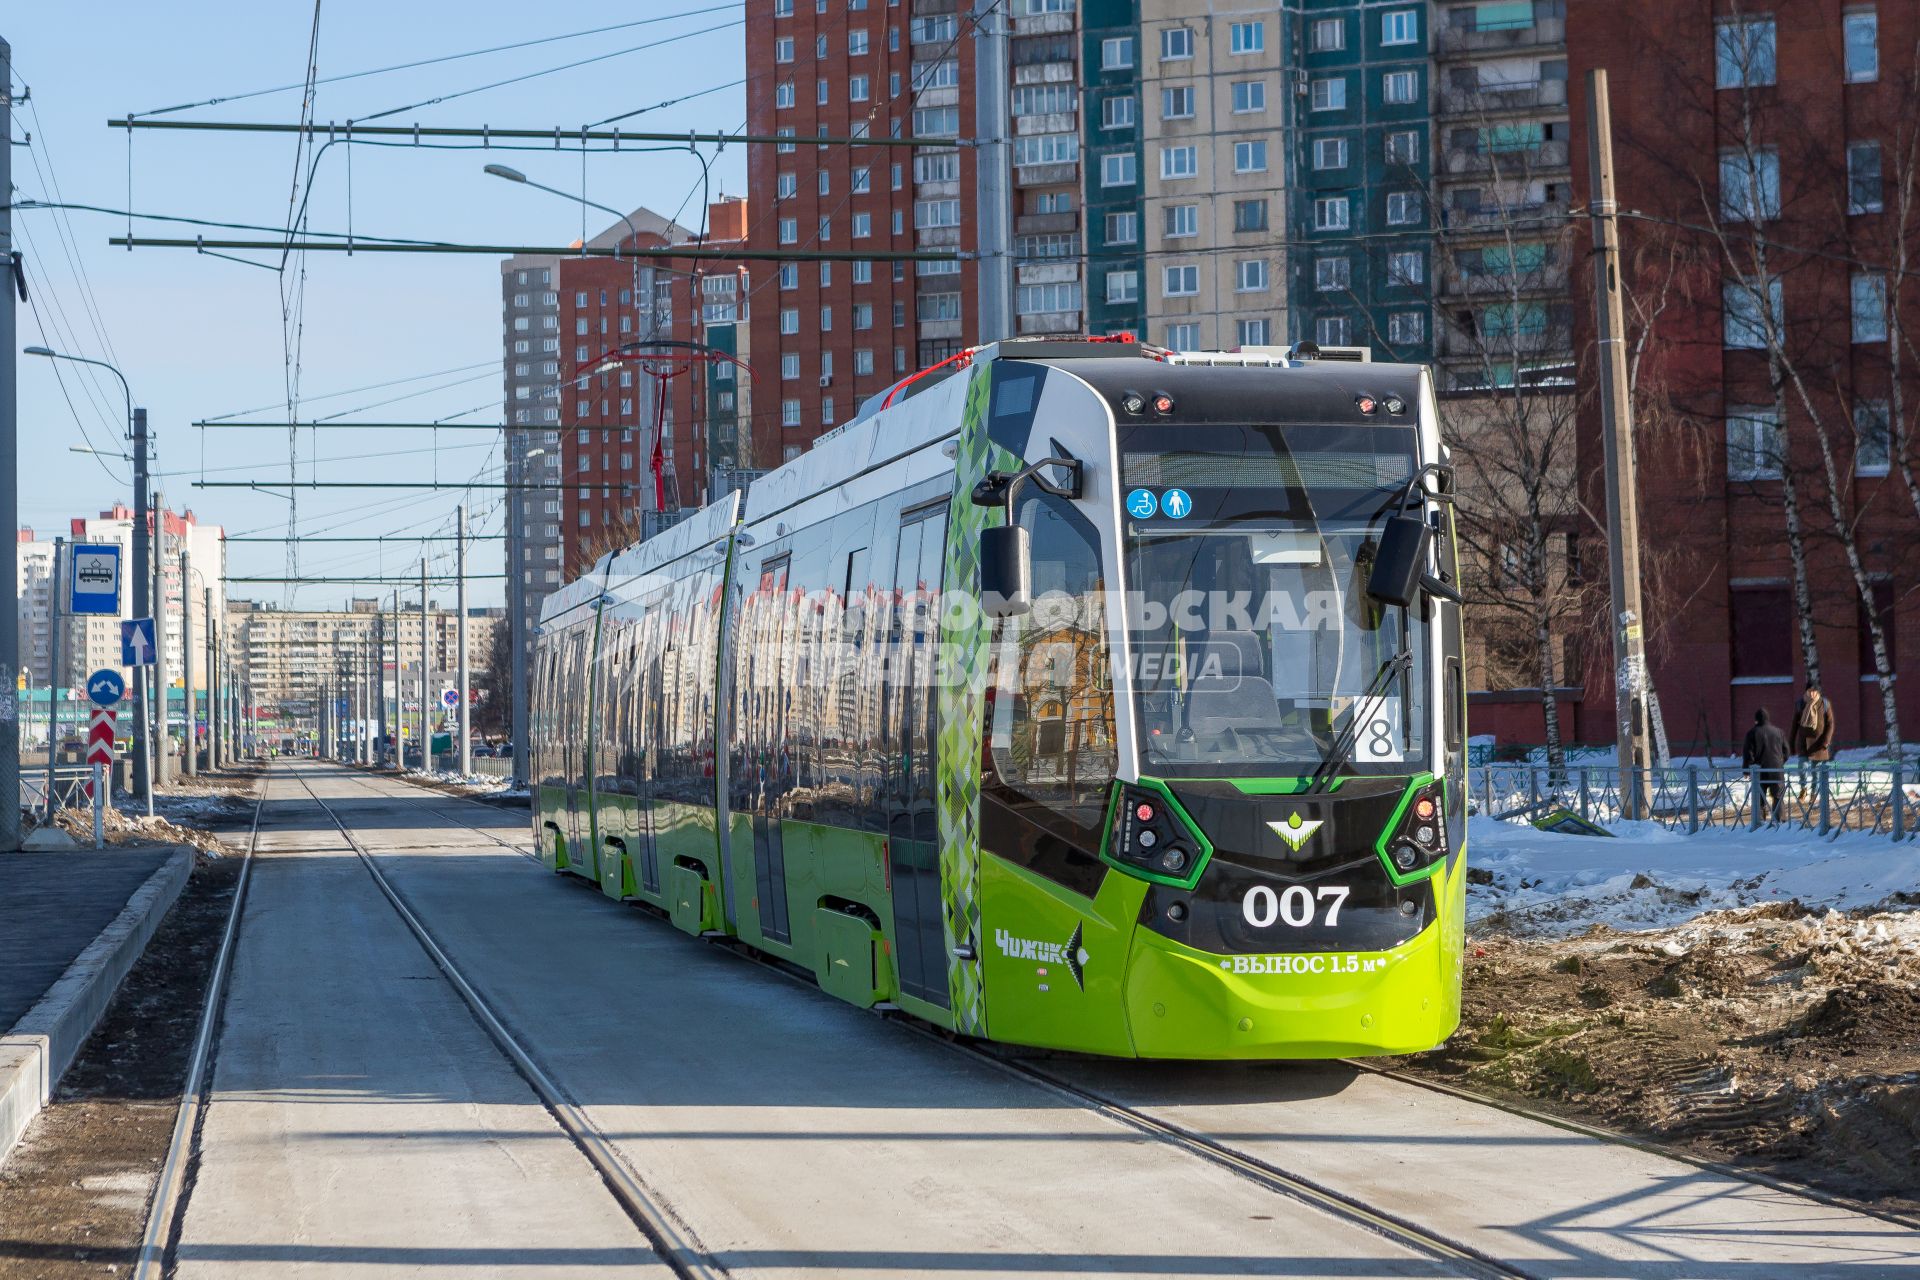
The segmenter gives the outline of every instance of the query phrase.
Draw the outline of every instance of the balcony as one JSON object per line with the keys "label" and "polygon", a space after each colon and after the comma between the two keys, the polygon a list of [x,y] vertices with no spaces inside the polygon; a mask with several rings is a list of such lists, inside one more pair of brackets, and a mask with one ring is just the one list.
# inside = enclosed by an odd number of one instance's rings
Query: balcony
{"label": "balcony", "polygon": [[1488,29],[1447,26],[1438,31],[1436,57],[1443,58],[1492,53],[1511,53],[1529,50],[1563,47],[1565,43],[1565,19],[1541,19],[1524,25],[1505,26]]}
{"label": "balcony", "polygon": [[1511,178],[1566,170],[1568,166],[1568,142],[1556,139],[1510,149],[1482,150],[1448,146],[1439,156],[1441,176],[1461,176],[1491,174]]}
{"label": "balcony", "polygon": [[1083,329],[1080,312],[1065,312],[1021,313],[1015,318],[1019,335],[1078,333]]}
{"label": "balcony", "polygon": [[1078,229],[1078,214],[1074,212],[1018,215],[1014,220],[1014,232],[1018,235],[1062,233],[1071,233]]}
{"label": "balcony", "polygon": [[1573,344],[1570,330],[1566,325],[1552,322],[1526,325],[1517,331],[1481,334],[1468,331],[1444,319],[1438,326],[1436,353],[1441,359],[1494,363],[1511,362],[1516,355],[1530,362],[1572,355]]}
{"label": "balcony", "polygon": [[1558,230],[1570,216],[1570,207],[1565,201],[1558,200],[1509,205],[1495,204],[1469,209],[1443,204],[1440,210],[1440,227],[1443,235],[1466,238],[1481,234],[1500,234],[1509,228],[1524,229],[1527,234],[1551,233]]}
{"label": "balcony", "polygon": [[1077,184],[1078,176],[1078,162],[1020,165],[1013,167],[1014,185],[1018,187],[1040,187]]}
{"label": "balcony", "polygon": [[1536,266],[1527,266],[1514,273],[1491,271],[1470,273],[1452,269],[1442,273],[1438,292],[1442,298],[1499,298],[1509,296],[1531,297],[1544,294],[1565,295],[1568,285],[1568,269],[1564,260],[1549,260]]}
{"label": "balcony", "polygon": [[1482,83],[1471,89],[1446,88],[1440,93],[1439,114],[1442,118],[1463,117],[1470,119],[1501,116],[1518,112],[1564,112],[1568,105],[1568,84],[1564,79],[1539,81]]}

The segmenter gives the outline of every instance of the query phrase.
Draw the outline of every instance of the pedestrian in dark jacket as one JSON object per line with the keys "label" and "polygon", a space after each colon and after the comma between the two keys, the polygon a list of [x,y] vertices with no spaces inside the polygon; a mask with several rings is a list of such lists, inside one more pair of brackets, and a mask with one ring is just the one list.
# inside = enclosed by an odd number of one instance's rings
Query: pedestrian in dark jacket
{"label": "pedestrian in dark jacket", "polygon": [[1783,800],[1784,772],[1789,756],[1789,745],[1785,735],[1772,723],[1765,707],[1756,711],[1754,725],[1746,736],[1743,748],[1743,766],[1754,776],[1758,786],[1762,807],[1768,812],[1769,825],[1783,821]]}
{"label": "pedestrian in dark jacket", "polygon": [[1835,729],[1835,720],[1830,702],[1825,699],[1817,683],[1811,680],[1806,684],[1804,693],[1796,707],[1790,733],[1790,746],[1792,753],[1809,762],[1825,762],[1829,760]]}

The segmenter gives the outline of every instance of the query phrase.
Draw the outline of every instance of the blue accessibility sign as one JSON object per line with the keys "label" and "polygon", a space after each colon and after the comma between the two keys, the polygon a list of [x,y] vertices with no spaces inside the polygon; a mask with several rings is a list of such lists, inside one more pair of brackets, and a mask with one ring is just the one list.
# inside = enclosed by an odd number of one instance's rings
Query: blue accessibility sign
{"label": "blue accessibility sign", "polygon": [[122,653],[122,666],[148,666],[154,664],[156,655],[154,620],[150,617],[127,619],[121,622]]}
{"label": "blue accessibility sign", "polygon": [[1173,519],[1183,519],[1191,512],[1191,498],[1184,489],[1174,488],[1164,491],[1160,496],[1160,506],[1166,516]]}
{"label": "blue accessibility sign", "polygon": [[1126,504],[1128,513],[1137,519],[1146,519],[1155,515],[1158,508],[1158,503],[1153,492],[1144,488],[1136,488],[1129,493]]}
{"label": "blue accessibility sign", "polygon": [[97,707],[110,708],[121,700],[125,692],[125,681],[118,671],[108,668],[101,668],[88,677],[86,686],[89,698]]}

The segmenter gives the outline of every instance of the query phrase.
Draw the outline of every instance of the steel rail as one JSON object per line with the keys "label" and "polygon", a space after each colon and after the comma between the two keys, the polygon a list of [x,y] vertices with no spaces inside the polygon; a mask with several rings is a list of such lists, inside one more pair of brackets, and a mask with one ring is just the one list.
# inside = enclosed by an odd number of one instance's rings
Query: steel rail
{"label": "steel rail", "polygon": [[471,985],[382,872],[372,854],[296,766],[293,776],[335,825],[415,939],[469,1007],[470,1011],[531,1087],[578,1150],[589,1160],[629,1217],[676,1275],[690,1279],[728,1276],[728,1270],[700,1247],[620,1158],[611,1143],[523,1047],[481,994]]}
{"label": "steel rail", "polygon": [[132,1280],[160,1280],[165,1271],[165,1258],[174,1241],[184,1207],[188,1168],[192,1160],[192,1148],[205,1112],[210,1080],[208,1066],[237,934],[254,863],[260,821],[267,790],[267,774],[262,774],[246,851],[204,1001],[174,1128],[149,1210],[141,1244],[132,1272]]}

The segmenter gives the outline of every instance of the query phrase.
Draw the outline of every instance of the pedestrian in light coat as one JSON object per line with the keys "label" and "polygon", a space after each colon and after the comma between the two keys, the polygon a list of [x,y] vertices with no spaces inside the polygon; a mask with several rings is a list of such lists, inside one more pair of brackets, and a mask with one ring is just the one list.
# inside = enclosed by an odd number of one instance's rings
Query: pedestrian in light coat
{"label": "pedestrian in light coat", "polygon": [[1764,707],[1755,711],[1755,722],[1746,737],[1743,747],[1743,766],[1755,778],[1762,808],[1767,811],[1769,825],[1776,825],[1783,820],[1784,769],[1789,758],[1789,746],[1785,735],[1770,722],[1769,714]]}

